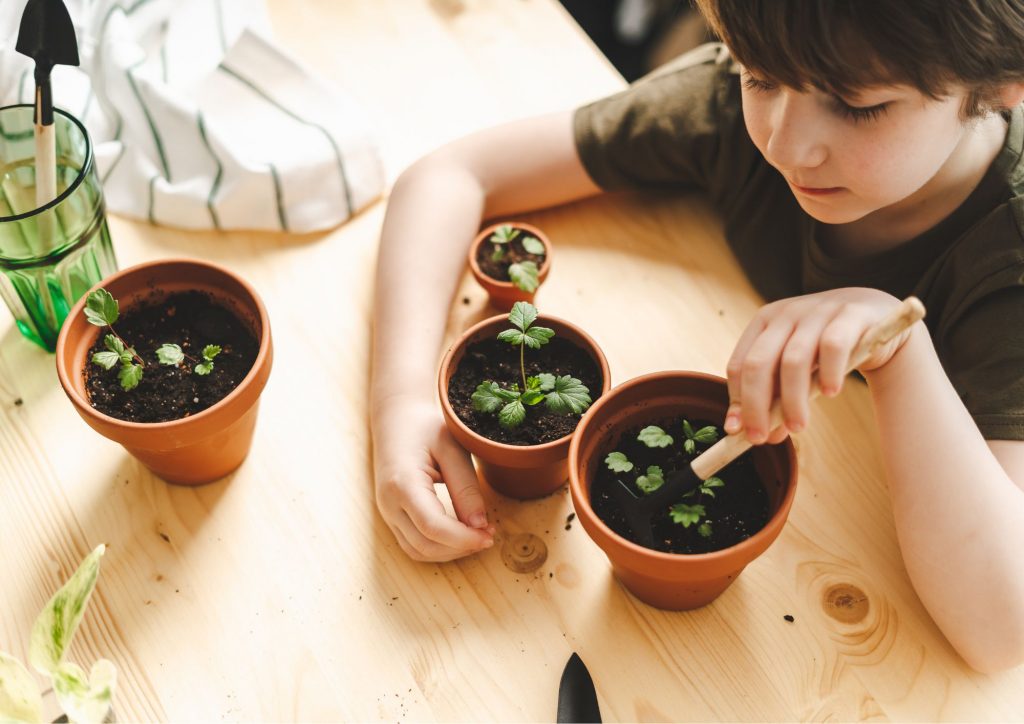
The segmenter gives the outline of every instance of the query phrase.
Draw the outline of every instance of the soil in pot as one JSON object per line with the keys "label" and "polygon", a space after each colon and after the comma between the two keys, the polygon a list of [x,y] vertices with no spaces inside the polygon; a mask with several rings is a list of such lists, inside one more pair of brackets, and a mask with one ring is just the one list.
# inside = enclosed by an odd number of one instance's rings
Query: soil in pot
{"label": "soil in pot", "polygon": [[493,279],[504,282],[510,282],[509,268],[512,264],[532,261],[536,264],[538,271],[542,269],[547,255],[540,255],[527,252],[522,243],[524,238],[530,237],[536,239],[532,234],[518,227],[513,227],[520,232],[510,243],[504,245],[506,249],[504,256],[499,260],[492,259],[496,244],[485,241],[478,246],[476,260],[482,272]]}
{"label": "soil in pot", "polygon": [[[100,412],[125,421],[144,423],[163,422],[187,417],[213,406],[240,384],[252,367],[259,350],[259,342],[249,328],[230,311],[203,292],[190,291],[164,296],[155,293],[141,303],[122,313],[114,327],[126,344],[132,346],[145,363],[142,380],[136,388],[125,392],[118,379],[118,367],[108,370],[90,362],[85,368],[86,388],[91,405]],[[187,357],[179,365],[164,365],[159,363],[155,350],[166,343],[178,344]],[[220,345],[221,351],[214,359],[213,371],[207,375],[194,374],[193,369],[202,359],[202,351],[206,345]],[[102,329],[87,358],[105,349],[103,339],[110,330]]]}
{"label": "soil in pot", "polygon": [[[692,505],[696,503],[704,506],[706,514],[701,520],[710,522],[711,535],[702,536],[696,523],[685,527],[671,518],[668,505],[664,512],[651,516],[655,550],[680,554],[698,554],[724,549],[745,540],[764,527],[771,515],[769,498],[754,466],[752,454],[748,451],[715,475],[724,482],[724,486],[713,488],[713,496],[698,493],[676,502]],[[613,492],[617,477],[631,484],[652,465],[660,466],[666,479],[671,473],[688,465],[690,460],[708,448],[710,444],[696,442],[696,452],[691,456],[685,452],[682,417],[656,419],[628,429],[615,445],[603,449],[593,468],[597,472],[590,491],[591,505],[596,515],[618,535],[640,545]],[[665,448],[649,447],[637,438],[641,430],[649,425],[656,425],[671,435],[674,441]],[[613,451],[622,452],[635,467],[628,472],[613,472],[605,462],[605,457]],[[698,430],[709,425],[715,427],[719,439],[724,436],[724,430],[710,422],[701,420],[690,420],[693,429]]]}
{"label": "soil in pot", "polygon": [[[542,403],[529,407],[525,421],[513,429],[501,427],[497,414],[480,412],[473,409],[472,396],[479,384],[493,380],[504,387],[521,381],[519,347],[494,339],[486,339],[468,345],[464,355],[448,384],[449,401],[459,418],[473,431],[496,442],[524,446],[547,443],[571,434],[579,422],[581,415],[553,413]],[[525,370],[528,377],[547,372],[558,376],[569,375],[578,379],[586,386],[593,401],[600,397],[603,380],[599,366],[584,349],[563,338],[555,337],[539,349],[528,349],[525,355]]]}

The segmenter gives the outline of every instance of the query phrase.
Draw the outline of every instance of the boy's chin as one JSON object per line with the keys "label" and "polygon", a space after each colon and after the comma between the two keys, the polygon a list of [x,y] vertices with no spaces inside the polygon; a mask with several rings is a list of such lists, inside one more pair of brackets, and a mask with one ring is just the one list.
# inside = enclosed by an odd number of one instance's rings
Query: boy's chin
{"label": "boy's chin", "polygon": [[872,209],[861,208],[852,204],[836,204],[804,199],[796,195],[797,202],[807,214],[820,223],[834,225],[851,223],[860,219],[871,213]]}

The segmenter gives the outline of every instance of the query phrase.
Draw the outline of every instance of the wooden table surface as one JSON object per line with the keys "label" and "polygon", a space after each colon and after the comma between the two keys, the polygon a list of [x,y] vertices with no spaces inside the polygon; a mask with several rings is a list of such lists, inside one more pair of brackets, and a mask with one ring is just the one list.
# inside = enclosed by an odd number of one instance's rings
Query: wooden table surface
{"label": "wooden table surface", "polygon": [[[57,383],[53,358],[20,338],[9,315],[0,316],[0,649],[25,658],[31,625],[40,607],[95,543],[109,543],[95,597],[70,655],[81,665],[108,656],[118,668],[117,720],[553,720],[561,667],[575,650],[593,674],[605,720],[1009,720],[1024,717],[1024,668],[993,677],[972,673],[953,651],[924,611],[902,567],[866,388],[854,383],[837,399],[816,402],[812,427],[798,439],[801,474],[795,506],[780,539],[713,605],[690,613],[666,613],[641,604],[615,583],[607,560],[576,522],[565,528],[573,507],[565,490],[537,503],[488,498],[500,532],[496,548],[468,560],[435,566],[407,561],[373,505],[367,395],[373,271],[384,200],[336,230],[312,235],[187,233],[111,218],[120,265],[174,255],[190,255],[229,265],[255,284],[270,309],[276,346],[275,367],[263,398],[253,451],[244,466],[228,479],[199,488],[173,487],[154,477],[118,446],[97,436],[78,418]],[[577,105],[625,86],[554,0],[271,0],[271,16],[279,42],[355,96],[376,117],[390,178],[421,154],[465,132],[513,118]],[[531,215],[558,247],[556,266],[537,299],[540,309],[577,322],[604,347],[615,383],[655,370],[678,368],[723,373],[728,354],[759,302],[723,244],[720,223],[699,198],[618,196]],[[548,545],[548,562],[533,574],[516,574],[502,563],[501,542],[523,530],[537,535]],[[453,307],[448,338],[490,312],[482,291],[467,277]]]}

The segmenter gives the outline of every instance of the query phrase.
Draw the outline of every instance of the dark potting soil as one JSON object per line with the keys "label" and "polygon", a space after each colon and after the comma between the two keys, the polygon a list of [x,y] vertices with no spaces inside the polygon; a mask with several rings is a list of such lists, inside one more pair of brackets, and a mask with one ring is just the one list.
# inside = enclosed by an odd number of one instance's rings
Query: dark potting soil
{"label": "dark potting soil", "polygon": [[[132,346],[145,363],[142,380],[135,389],[123,391],[118,378],[119,364],[108,371],[91,362],[93,354],[105,349],[103,340],[109,330],[103,328],[89,354],[85,373],[88,396],[93,407],[106,415],[132,422],[162,422],[188,417],[212,406],[238,386],[252,367],[259,349],[258,341],[249,328],[230,311],[202,292],[192,291],[169,295],[164,298],[153,297],[127,311],[114,323],[114,328],[128,346]],[[159,363],[155,350],[166,343],[179,345],[187,357],[181,364],[172,366]],[[194,374],[193,368],[202,358],[202,350],[209,344],[219,345],[223,350],[214,358],[213,370],[206,376]]]}
{"label": "dark potting soil", "polygon": [[[580,415],[552,413],[543,402],[527,407],[526,418],[518,427],[508,429],[501,427],[497,413],[478,412],[473,407],[471,398],[478,385],[486,381],[493,381],[506,388],[515,383],[521,387],[520,358],[519,347],[494,339],[487,339],[467,346],[465,353],[449,382],[448,391],[449,400],[458,417],[473,431],[496,442],[513,445],[535,445],[557,440],[572,433],[580,420]],[[569,375],[578,379],[587,387],[592,401],[596,402],[600,395],[603,381],[600,368],[585,350],[563,338],[555,337],[538,350],[530,349],[525,350],[525,369],[527,377],[549,372],[557,376]]]}
{"label": "dark potting soil", "polygon": [[513,263],[520,263],[526,261],[535,261],[539,272],[545,263],[546,255],[537,255],[527,252],[522,245],[522,238],[533,235],[518,227],[512,227],[520,231],[516,238],[509,242],[504,256],[499,262],[491,259],[496,245],[487,241],[479,245],[476,260],[483,273],[494,279],[507,282],[511,281],[508,270]]}
{"label": "dark potting soil", "polygon": [[[765,526],[770,517],[768,496],[754,466],[752,455],[749,450],[715,475],[724,482],[724,486],[713,488],[714,497],[704,494],[695,495],[667,504],[664,512],[651,516],[655,550],[683,554],[698,554],[727,548],[749,537]],[[612,490],[617,476],[641,494],[634,481],[652,465],[661,466],[666,481],[672,472],[689,465],[689,461],[712,445],[697,442],[694,456],[688,455],[684,448],[685,435],[681,417],[653,420],[629,429],[614,444],[601,451],[599,459],[591,462],[597,472],[591,490],[591,504],[596,514],[619,535],[640,545]],[[685,528],[670,517],[669,509],[674,503],[702,504],[707,515],[699,522],[710,521],[712,532],[708,537],[701,536],[695,523]],[[656,425],[673,437],[673,443],[665,448],[650,448],[637,439],[639,432],[649,425]],[[604,458],[612,451],[622,452],[635,467],[628,472],[618,474],[608,468]],[[714,423],[691,419],[690,424],[695,431]],[[715,426],[721,440],[724,435],[722,428]]]}

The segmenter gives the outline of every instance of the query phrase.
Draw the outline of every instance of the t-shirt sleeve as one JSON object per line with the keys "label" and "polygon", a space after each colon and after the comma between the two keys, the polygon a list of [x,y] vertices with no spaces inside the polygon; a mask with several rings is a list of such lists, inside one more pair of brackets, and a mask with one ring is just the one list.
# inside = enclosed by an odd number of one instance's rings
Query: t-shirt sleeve
{"label": "t-shirt sleeve", "polygon": [[596,184],[606,190],[649,188],[696,187],[710,192],[713,201],[720,202],[722,191],[740,186],[757,153],[743,125],[739,88],[738,69],[722,44],[707,44],[683,55],[638,81],[625,91],[579,108],[574,115],[574,131],[577,150],[585,169]]}
{"label": "t-shirt sleeve", "polygon": [[1018,283],[1002,287],[974,301],[943,336],[940,353],[947,374],[985,439],[1024,440],[1024,264],[1005,273],[1016,274]]}

